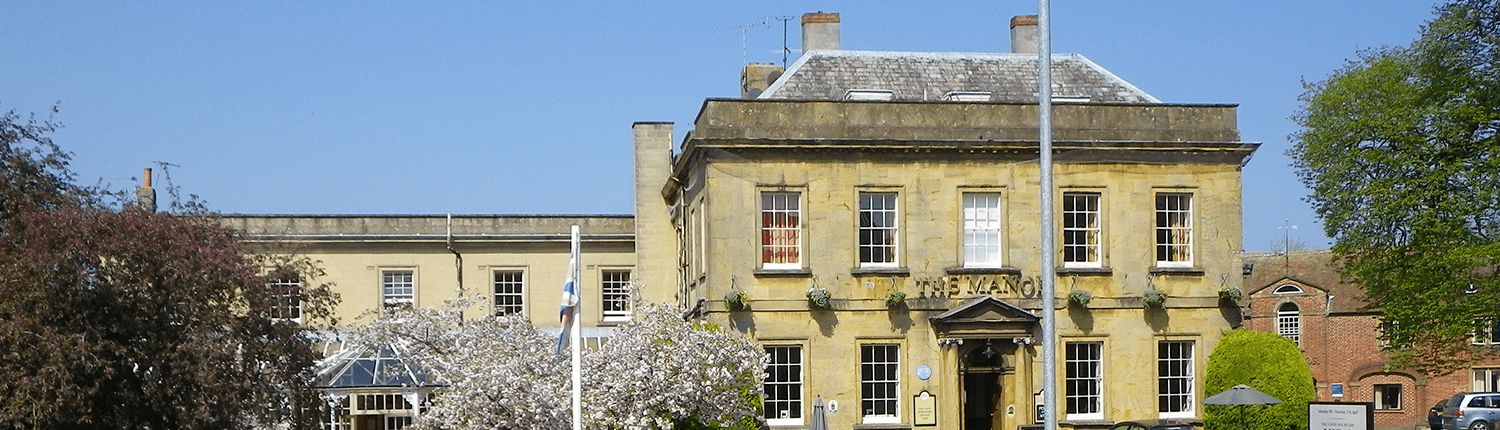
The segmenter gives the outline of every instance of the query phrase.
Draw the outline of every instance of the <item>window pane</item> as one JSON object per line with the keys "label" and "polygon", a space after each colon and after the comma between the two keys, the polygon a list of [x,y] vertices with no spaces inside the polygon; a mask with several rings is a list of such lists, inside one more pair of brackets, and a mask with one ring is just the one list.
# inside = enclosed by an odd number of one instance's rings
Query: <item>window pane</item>
{"label": "window pane", "polygon": [[382,299],[384,306],[410,305],[414,303],[414,272],[409,270],[398,270],[394,271],[382,271]]}
{"label": "window pane", "polygon": [[888,417],[893,418],[898,416],[899,386],[899,362],[897,345],[861,345],[861,410],[864,417]]}
{"label": "window pane", "polygon": [[895,193],[859,193],[859,253],[861,265],[892,267],[897,264],[897,213]]}
{"label": "window pane", "polygon": [[801,347],[796,345],[787,346],[767,346],[765,349],[771,360],[767,365],[767,378],[764,384],[765,399],[763,413],[763,418],[770,420],[783,419],[799,421],[802,417]]}
{"label": "window pane", "polygon": [[1102,399],[1101,355],[1102,343],[1089,343],[1067,343],[1065,347],[1065,398],[1066,414],[1070,417],[1076,419],[1102,417],[1101,407]]}
{"label": "window pane", "polygon": [[1100,232],[1099,193],[1063,193],[1063,243],[1064,265],[1078,267],[1096,267],[1100,266]]}
{"label": "window pane", "polygon": [[792,192],[766,192],[761,194],[761,216],[762,264],[769,267],[791,268],[800,267],[800,193]]}
{"label": "window pane", "polygon": [[1173,265],[1186,265],[1192,263],[1192,231],[1191,194],[1181,193],[1164,193],[1156,195],[1156,233],[1156,259],[1158,264]]}
{"label": "window pane", "polygon": [[1163,341],[1158,343],[1158,412],[1163,415],[1192,415],[1194,398],[1193,341]]}
{"label": "window pane", "polygon": [[1277,331],[1278,335],[1289,339],[1300,346],[1300,313],[1298,308],[1295,304],[1289,303],[1285,303],[1278,308],[1277,321]]}
{"label": "window pane", "polygon": [[968,267],[997,267],[1001,266],[1000,253],[1001,233],[999,200],[1001,196],[997,193],[963,193],[963,216],[962,214],[964,265]]}
{"label": "window pane", "polygon": [[271,308],[271,317],[281,319],[297,319],[301,317],[301,309],[302,283],[295,279],[280,279],[267,284],[273,302]]}
{"label": "window pane", "polygon": [[523,312],[524,288],[523,271],[495,271],[493,275],[494,311],[496,315],[518,314]]}
{"label": "window pane", "polygon": [[617,319],[628,318],[630,314],[630,293],[629,289],[630,279],[630,270],[605,270],[600,273],[602,278],[601,295],[603,311],[603,316],[608,319]]}

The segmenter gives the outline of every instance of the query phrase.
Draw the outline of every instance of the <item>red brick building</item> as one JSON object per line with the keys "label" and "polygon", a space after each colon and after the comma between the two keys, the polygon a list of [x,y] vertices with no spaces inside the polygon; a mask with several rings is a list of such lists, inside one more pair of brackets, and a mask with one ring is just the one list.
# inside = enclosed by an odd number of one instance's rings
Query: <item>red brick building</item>
{"label": "red brick building", "polygon": [[[1375,420],[1378,430],[1426,428],[1426,412],[1436,402],[1460,391],[1500,391],[1500,362],[1492,362],[1444,375],[1427,375],[1404,369],[1389,369],[1388,355],[1381,350],[1379,312],[1366,304],[1362,288],[1342,280],[1328,251],[1306,251],[1287,254],[1248,254],[1243,258],[1246,266],[1244,324],[1245,328],[1276,333],[1296,341],[1306,357],[1316,385],[1318,401],[1370,402],[1375,404]],[[1500,329],[1472,340],[1477,344],[1500,345]]]}

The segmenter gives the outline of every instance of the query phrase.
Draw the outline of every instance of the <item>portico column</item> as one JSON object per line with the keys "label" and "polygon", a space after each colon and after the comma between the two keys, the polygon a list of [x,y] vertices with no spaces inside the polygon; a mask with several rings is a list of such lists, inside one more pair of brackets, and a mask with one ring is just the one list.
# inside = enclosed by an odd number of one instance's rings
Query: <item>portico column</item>
{"label": "portico column", "polygon": [[946,428],[961,428],[963,420],[963,401],[960,368],[960,350],[963,339],[939,339],[938,343],[942,351],[942,364],[939,379],[942,385],[938,401],[943,405],[942,412],[939,417],[939,427]]}

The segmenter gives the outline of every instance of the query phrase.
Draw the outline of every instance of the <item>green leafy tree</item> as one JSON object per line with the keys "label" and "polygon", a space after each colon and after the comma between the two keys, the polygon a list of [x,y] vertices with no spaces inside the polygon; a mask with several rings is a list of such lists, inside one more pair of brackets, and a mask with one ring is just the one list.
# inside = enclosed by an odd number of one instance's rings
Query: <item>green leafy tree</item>
{"label": "green leafy tree", "polygon": [[1205,383],[1206,396],[1225,391],[1236,385],[1243,384],[1280,400],[1280,404],[1268,406],[1206,406],[1205,423],[1207,429],[1264,429],[1268,430],[1307,429],[1307,403],[1315,399],[1315,388],[1307,363],[1297,346],[1290,340],[1271,333],[1240,329],[1226,332],[1209,358]]}
{"label": "green leafy tree", "polygon": [[1420,38],[1407,47],[1366,52],[1322,82],[1308,85],[1297,121],[1301,128],[1289,153],[1302,181],[1313,190],[1309,201],[1336,242],[1333,250],[1341,261],[1345,277],[1365,287],[1368,301],[1383,312],[1395,364],[1443,374],[1491,353],[1469,347],[1468,338],[1477,320],[1493,329],[1500,316],[1500,178],[1500,9],[1500,0],[1461,0],[1436,7],[1436,17],[1424,26]]}
{"label": "green leafy tree", "polygon": [[[127,208],[117,195],[77,186],[67,168],[69,156],[49,139],[58,126],[50,121],[24,120],[13,112],[0,116],[0,274],[0,367],[0,428],[109,428],[188,429],[247,428],[283,423],[311,425],[319,402],[308,386],[315,355],[300,326],[282,318],[289,296],[266,285],[271,278],[317,275],[316,269],[305,260],[269,260],[246,253],[237,236],[196,205],[177,205],[182,211],[171,215]],[[301,317],[307,324],[332,324],[330,310],[335,298],[326,286],[308,286],[300,292]],[[282,267],[268,276],[265,267]]]}

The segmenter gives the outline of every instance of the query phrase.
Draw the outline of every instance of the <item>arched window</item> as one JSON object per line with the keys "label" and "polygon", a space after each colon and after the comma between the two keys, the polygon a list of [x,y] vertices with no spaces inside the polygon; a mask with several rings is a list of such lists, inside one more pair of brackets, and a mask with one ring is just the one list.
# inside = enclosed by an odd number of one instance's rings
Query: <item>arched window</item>
{"label": "arched window", "polygon": [[1300,347],[1300,311],[1296,304],[1288,302],[1279,306],[1276,319],[1278,335],[1290,339]]}
{"label": "arched window", "polygon": [[1303,291],[1300,287],[1291,284],[1287,284],[1279,287],[1274,290],[1273,294],[1279,295],[1298,294],[1302,293]]}

